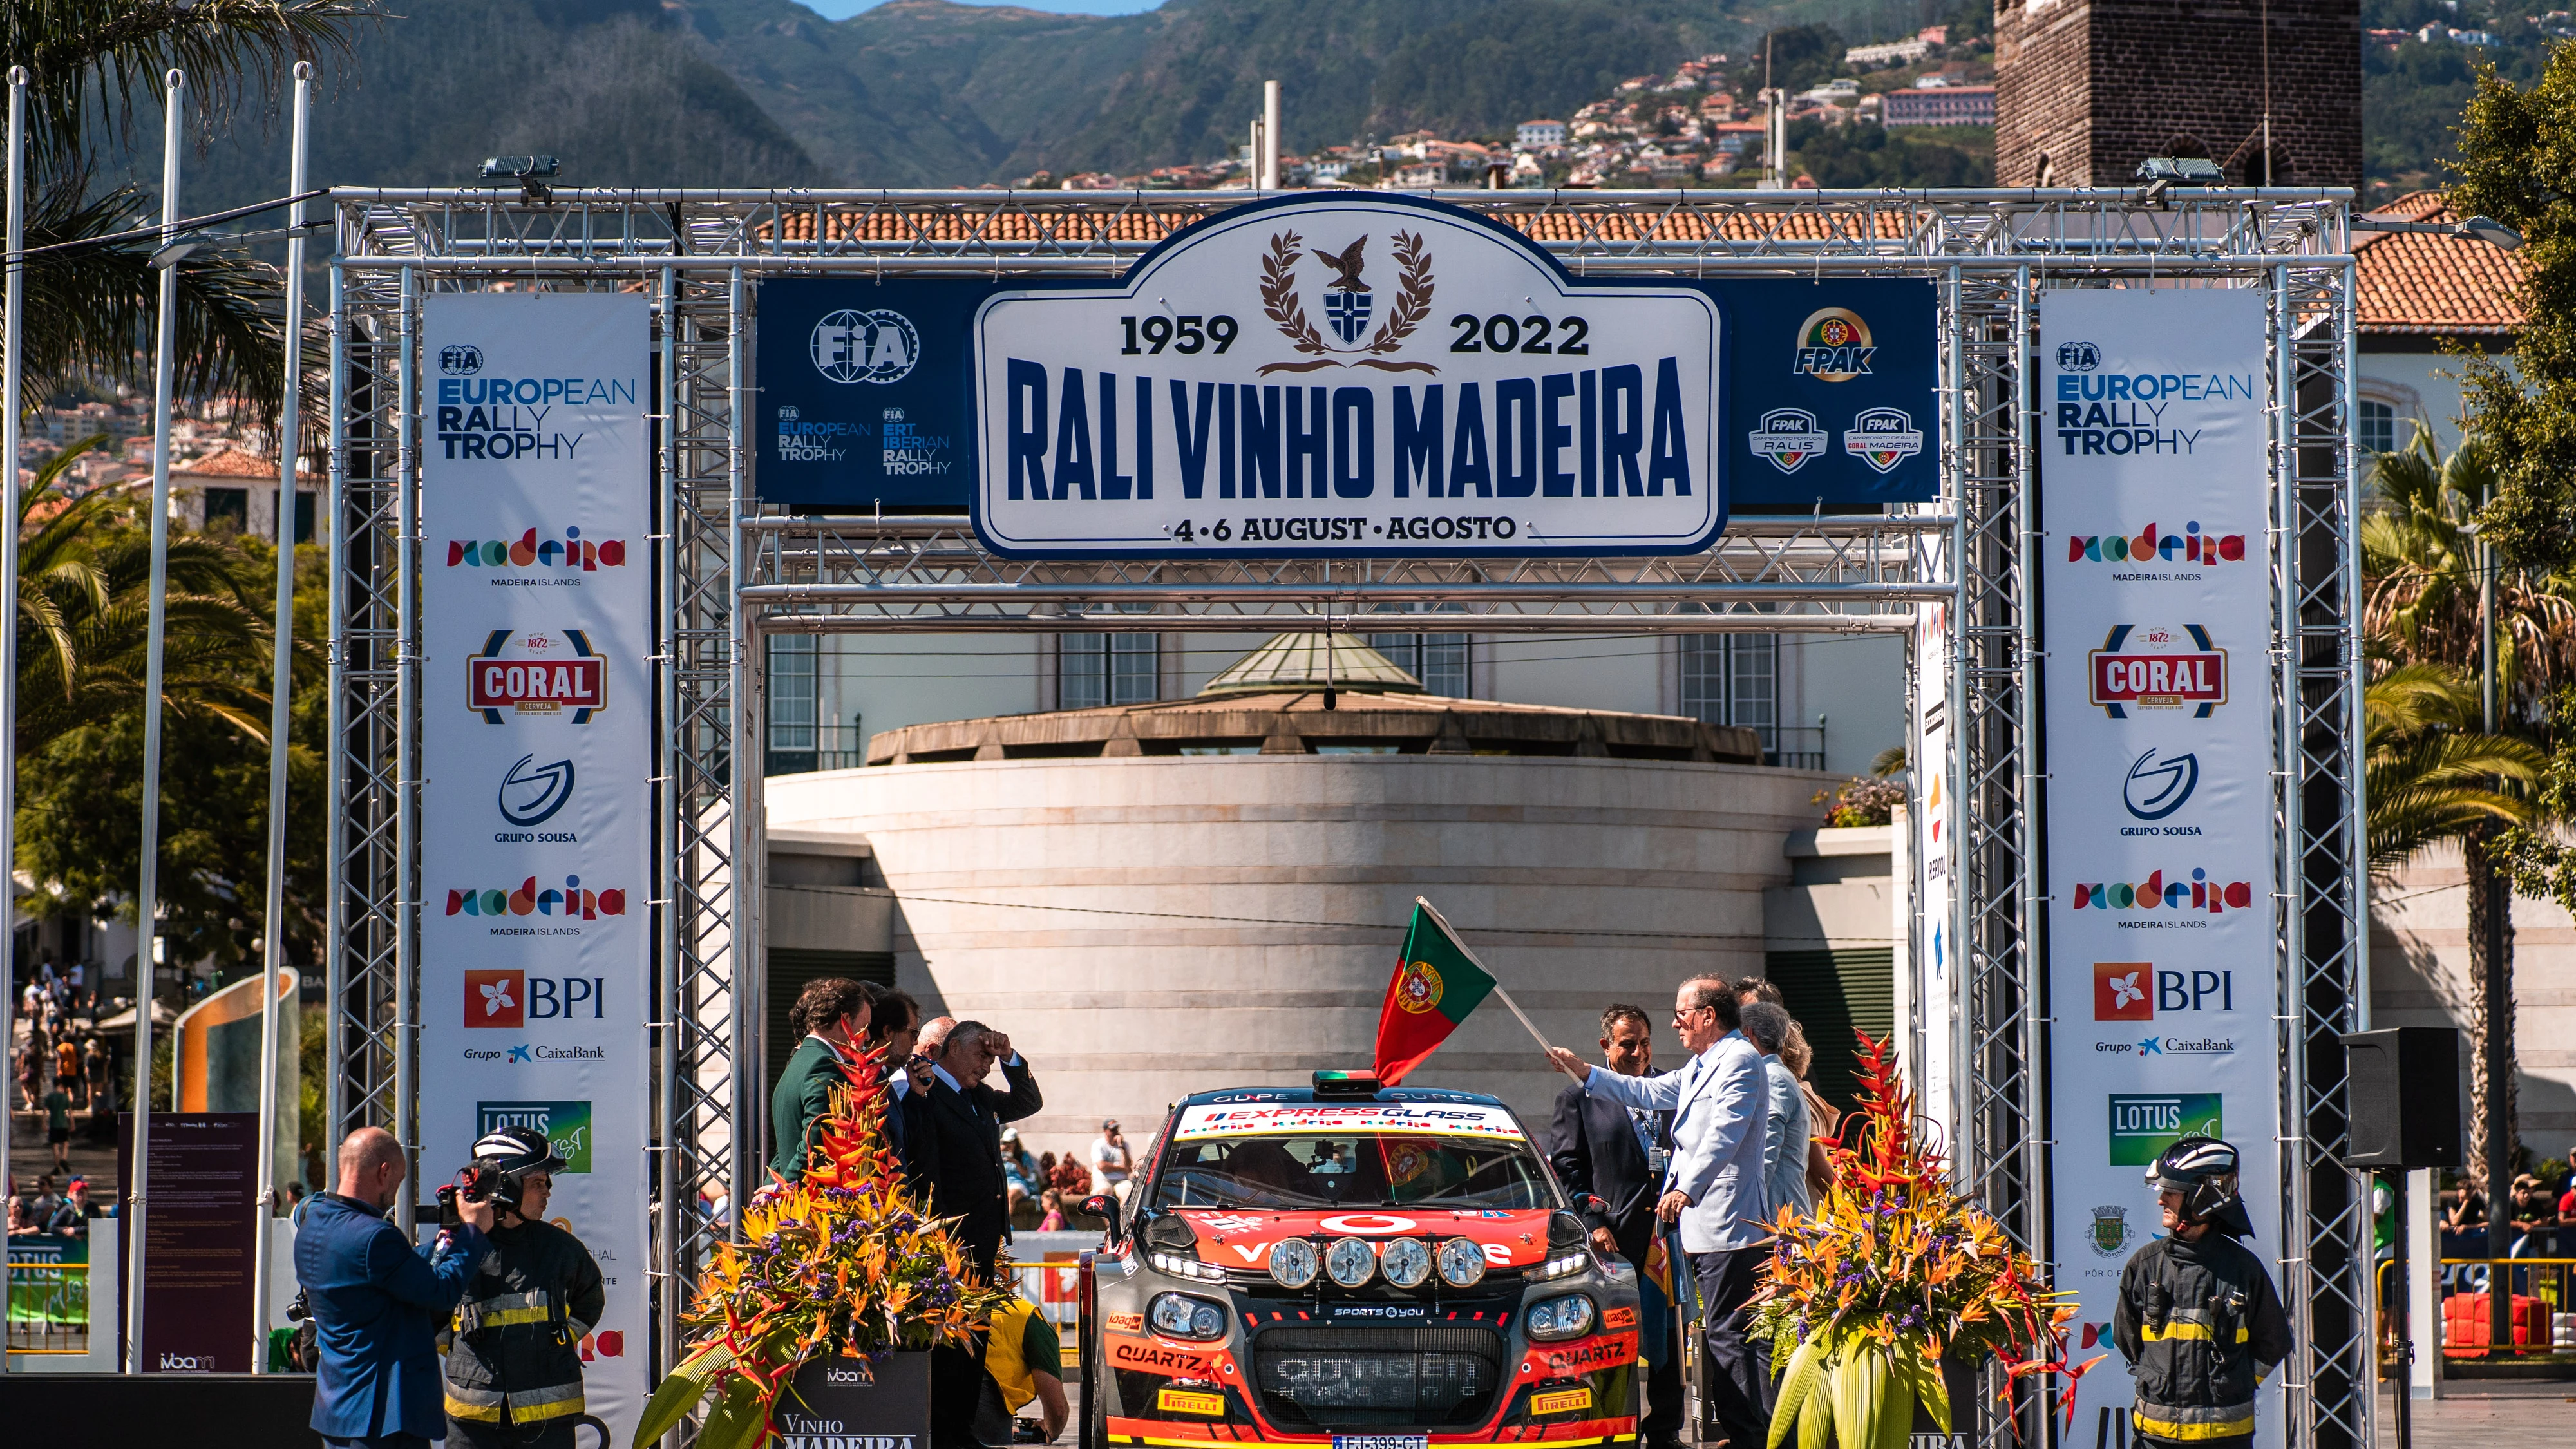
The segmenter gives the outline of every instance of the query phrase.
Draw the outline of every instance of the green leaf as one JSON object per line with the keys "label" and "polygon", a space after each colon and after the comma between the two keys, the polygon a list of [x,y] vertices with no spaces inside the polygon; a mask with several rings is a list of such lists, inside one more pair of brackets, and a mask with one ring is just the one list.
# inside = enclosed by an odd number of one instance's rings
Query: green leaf
{"label": "green leaf", "polygon": [[1877,1408],[1886,1391],[1886,1359],[1873,1347],[1855,1343],[1847,1349],[1839,1366],[1834,1370],[1832,1393],[1834,1438],[1839,1449],[1877,1449]]}
{"label": "green leaf", "polygon": [[652,1393],[639,1420],[632,1443],[637,1446],[652,1444],[679,1424],[702,1398],[712,1377],[736,1359],[734,1351],[720,1342],[708,1344],[689,1355]]}
{"label": "green leaf", "polygon": [[1951,1408],[1940,1360],[1936,1358],[1918,1358],[1914,1360],[1918,1372],[1917,1393],[1935,1423],[1944,1435],[1952,1432]]}
{"label": "green leaf", "polygon": [[729,1380],[713,1411],[707,1418],[696,1441],[696,1449],[753,1449],[762,1442],[768,1431],[767,1415],[758,1389],[746,1378],[736,1377]]}
{"label": "green leaf", "polygon": [[1778,1449],[1803,1405],[1817,1392],[1824,1380],[1824,1351],[1819,1343],[1812,1340],[1800,1344],[1783,1368],[1768,1434],[1768,1449]]}
{"label": "green leaf", "polygon": [[1822,1363],[1819,1369],[1817,1380],[1806,1401],[1799,1425],[1798,1449],[1828,1449],[1834,1421],[1834,1403],[1839,1372],[1831,1363]]}

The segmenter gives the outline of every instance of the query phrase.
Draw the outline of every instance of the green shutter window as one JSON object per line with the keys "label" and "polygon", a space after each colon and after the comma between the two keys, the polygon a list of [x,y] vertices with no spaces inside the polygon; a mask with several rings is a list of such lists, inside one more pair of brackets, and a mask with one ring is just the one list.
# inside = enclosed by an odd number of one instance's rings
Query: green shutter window
{"label": "green shutter window", "polygon": [[1807,1080],[1831,1104],[1846,1113],[1856,1107],[1859,1049],[1855,1028],[1876,1038],[1888,1035],[1894,1028],[1894,954],[1891,948],[1767,952],[1766,976],[1780,987],[1792,1018],[1800,1022],[1815,1055]]}

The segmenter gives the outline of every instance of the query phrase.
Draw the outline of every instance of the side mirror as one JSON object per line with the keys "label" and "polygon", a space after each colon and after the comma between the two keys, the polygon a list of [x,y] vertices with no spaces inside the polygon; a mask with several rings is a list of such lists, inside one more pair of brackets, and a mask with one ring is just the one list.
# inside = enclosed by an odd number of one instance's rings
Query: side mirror
{"label": "side mirror", "polygon": [[1100,1194],[1085,1198],[1079,1205],[1079,1212],[1086,1216],[1101,1218],[1107,1221],[1107,1240],[1113,1243],[1121,1241],[1122,1233],[1119,1217],[1120,1203],[1114,1195]]}

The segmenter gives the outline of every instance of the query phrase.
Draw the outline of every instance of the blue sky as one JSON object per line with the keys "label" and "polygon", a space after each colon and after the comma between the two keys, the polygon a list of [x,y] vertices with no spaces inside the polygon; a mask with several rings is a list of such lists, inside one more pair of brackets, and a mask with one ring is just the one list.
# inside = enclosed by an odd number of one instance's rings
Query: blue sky
{"label": "blue sky", "polygon": [[[958,3],[981,5],[1014,4],[1021,8],[1060,13],[1099,15],[1120,15],[1137,13],[1158,8],[1162,0],[958,0]],[[875,7],[885,0],[802,0],[811,8],[831,19],[842,19]]]}

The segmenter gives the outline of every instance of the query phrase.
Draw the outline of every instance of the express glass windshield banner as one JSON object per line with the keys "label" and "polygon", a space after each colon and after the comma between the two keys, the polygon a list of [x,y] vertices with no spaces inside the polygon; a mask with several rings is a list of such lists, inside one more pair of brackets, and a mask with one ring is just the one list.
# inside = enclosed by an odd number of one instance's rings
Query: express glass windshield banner
{"label": "express glass windshield banner", "polygon": [[478,1137],[507,1126],[538,1131],[565,1160],[543,1216],[576,1234],[596,1257],[608,1289],[604,1319],[580,1344],[589,1410],[626,1436],[648,1392],[646,1135],[651,803],[651,525],[648,427],[649,298],[606,294],[438,294],[424,302],[421,547],[423,634],[420,932],[421,1200],[467,1162]]}
{"label": "express glass windshield banner", "polygon": [[[2156,1195],[2143,1174],[2183,1134],[2221,1136],[2241,1152],[2243,1198],[2258,1232],[2248,1246],[2277,1273],[2280,1256],[2274,898],[2267,520],[2266,294],[2241,288],[2053,289],[2042,297],[2039,384],[2046,794],[2047,946],[2053,1010],[2051,1100],[2055,1285],[2081,1295],[2074,1356],[2114,1355],[2077,1385],[2077,1437],[2118,1444],[2132,1383],[2108,1333],[2124,1261],[2161,1232]],[[2277,1373],[2260,1396],[2260,1439],[2283,1443]]]}

